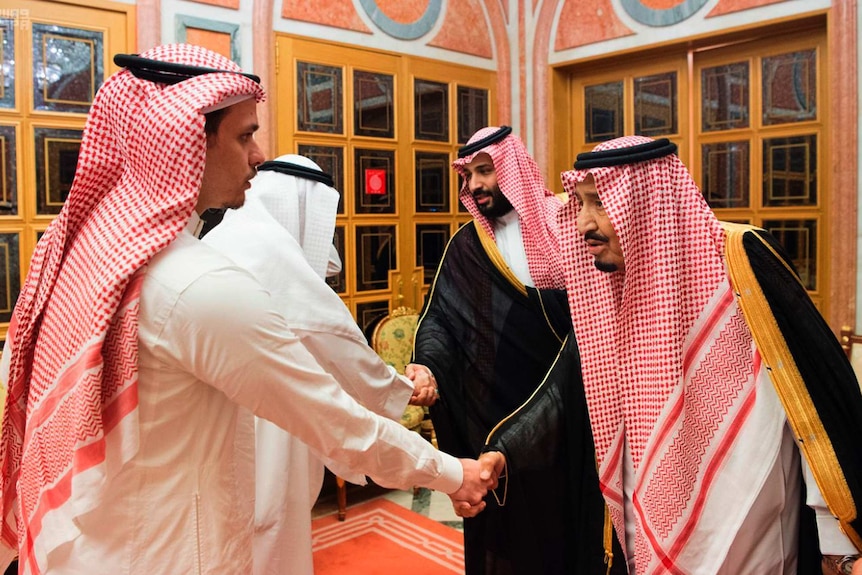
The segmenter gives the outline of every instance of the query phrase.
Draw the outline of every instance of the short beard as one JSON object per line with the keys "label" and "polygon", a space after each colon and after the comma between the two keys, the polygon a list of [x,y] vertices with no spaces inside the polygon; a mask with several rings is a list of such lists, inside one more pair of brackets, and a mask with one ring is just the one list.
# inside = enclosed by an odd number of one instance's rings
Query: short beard
{"label": "short beard", "polygon": [[512,211],[513,207],[510,205],[500,206],[502,205],[498,205],[490,207],[477,206],[481,214],[490,219],[496,219],[501,217],[507,214]]}
{"label": "short beard", "polygon": [[610,273],[618,271],[619,267],[613,263],[602,262],[597,260],[593,263],[597,269],[603,272]]}
{"label": "short beard", "polygon": [[505,215],[512,211],[514,207],[503,194],[499,194],[496,199],[497,201],[493,202],[491,206],[486,206],[477,204],[476,206],[481,214],[490,219],[496,219]]}

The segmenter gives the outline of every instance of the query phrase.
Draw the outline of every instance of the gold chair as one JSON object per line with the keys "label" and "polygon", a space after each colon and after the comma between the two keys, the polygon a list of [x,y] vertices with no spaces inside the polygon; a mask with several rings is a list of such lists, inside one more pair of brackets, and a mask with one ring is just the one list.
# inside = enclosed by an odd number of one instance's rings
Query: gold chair
{"label": "gold chair", "polygon": [[[371,346],[384,362],[393,367],[399,374],[403,374],[406,366],[410,361],[412,354],[414,337],[419,317],[417,310],[405,306],[401,306],[393,310],[379,321],[372,334]],[[430,418],[426,417],[427,409],[420,406],[408,405],[399,422],[406,428],[421,434],[428,440],[433,442],[433,429]],[[338,511],[338,520],[344,520],[346,516],[346,485],[343,479],[336,476]]]}

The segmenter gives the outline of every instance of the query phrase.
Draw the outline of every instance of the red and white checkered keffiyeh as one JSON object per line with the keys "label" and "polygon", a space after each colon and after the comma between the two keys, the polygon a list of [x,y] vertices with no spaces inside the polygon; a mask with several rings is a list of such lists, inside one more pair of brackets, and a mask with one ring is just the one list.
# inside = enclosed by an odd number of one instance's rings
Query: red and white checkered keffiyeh
{"label": "red and white checkered keffiyeh", "polygon": [[[95,97],[86,124],[73,186],[62,210],[39,241],[12,318],[4,354],[9,354],[8,394],[2,429],[2,545],[19,551],[21,568],[30,573],[41,573],[49,552],[78,534],[74,519],[99,505],[104,486],[138,450],[137,319],[143,268],[152,256],[171,243],[185,225],[196,204],[205,163],[206,141],[202,112],[247,95],[262,101],[263,91],[254,81],[235,72],[204,74],[173,85],[155,84],[122,70],[108,78]],[[239,72],[237,64],[210,51],[191,45],[169,45],[152,49],[140,56],[151,59]]]}
{"label": "red and white checkered keffiyeh", "polygon": [[[498,186],[517,212],[521,222],[521,231],[530,274],[539,289],[563,289],[564,277],[558,242],[557,215],[562,204],[546,187],[537,165],[519,138],[510,134],[500,141],[487,146],[453,162],[453,168],[463,177],[465,164],[471,163],[478,153],[489,153],[494,165]],[[495,237],[492,223],[479,210],[469,190],[465,179],[459,194],[460,200],[475,219],[491,237]],[[486,137],[500,129],[495,127],[479,129],[469,140],[468,145]]]}
{"label": "red and white checkered keffiyeh", "polygon": [[[621,541],[625,541],[622,489],[623,439],[627,441],[634,467],[635,489],[632,498],[635,516],[635,560],[638,574],[683,573],[685,547],[703,520],[702,512],[708,494],[720,492],[715,478],[754,401],[754,375],[759,366],[750,335],[730,290],[723,259],[724,233],[682,162],[674,154],[645,162],[564,172],[561,179],[570,196],[589,173],[594,177],[600,199],[619,239],[625,263],[625,272],[600,272],[576,227],[579,203],[572,199],[560,212],[561,245],[566,269],[570,308],[582,359],[583,376],[598,461],[601,486]],[[635,135],[600,144],[595,151],[624,148],[652,141]]]}

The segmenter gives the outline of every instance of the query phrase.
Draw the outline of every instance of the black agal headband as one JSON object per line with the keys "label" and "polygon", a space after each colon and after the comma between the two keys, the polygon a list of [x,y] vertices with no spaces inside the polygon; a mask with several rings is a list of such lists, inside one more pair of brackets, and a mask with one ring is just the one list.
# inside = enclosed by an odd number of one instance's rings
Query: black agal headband
{"label": "black agal headband", "polygon": [[465,157],[489,145],[500,141],[510,134],[513,129],[509,126],[501,126],[498,130],[487,136],[477,141],[459,148],[458,153],[458,157],[461,158]]}
{"label": "black agal headband", "polygon": [[313,180],[324,184],[330,187],[334,187],[334,181],[331,175],[316,169],[288,162],[280,161],[268,161],[261,164],[257,167],[257,171],[272,171],[301,178]]}
{"label": "black agal headband", "polygon": [[598,167],[608,167],[626,164],[631,164],[650,160],[676,153],[678,147],[666,138],[624,148],[603,150],[578,154],[574,169],[580,170]]}
{"label": "black agal headband", "polygon": [[210,73],[221,73],[240,74],[259,84],[261,78],[252,74],[228,70],[168,62],[144,58],[136,54],[116,54],[113,59],[116,65],[126,68],[137,78],[164,84],[172,85],[197,76]]}

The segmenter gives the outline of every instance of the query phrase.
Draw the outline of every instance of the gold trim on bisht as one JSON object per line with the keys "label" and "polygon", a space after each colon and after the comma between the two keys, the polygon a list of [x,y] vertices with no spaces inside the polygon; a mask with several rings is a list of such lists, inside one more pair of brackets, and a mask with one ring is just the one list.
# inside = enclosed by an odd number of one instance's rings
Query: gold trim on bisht
{"label": "gold trim on bisht", "polygon": [[[857,518],[856,506],[834,449],[790,351],[756,278],[743,245],[743,234],[759,229],[749,225],[722,222],[726,236],[725,252],[730,281],[757,348],[769,372],[770,378],[785,409],[789,423],[830,511],[839,521],[841,528],[858,549],[862,549],[862,537],[848,524]],[[778,261],[785,261],[755,232],[755,237],[774,253]]]}
{"label": "gold trim on bisht", "polygon": [[474,220],[473,222],[482,245],[493,264],[500,272],[523,296],[527,296],[527,290],[525,285],[516,276],[505,261],[498,248],[497,244],[484,228],[484,227]]}
{"label": "gold trim on bisht", "polygon": [[604,556],[604,560],[607,566],[607,570],[606,575],[610,575],[613,564],[613,543],[614,529],[606,500],[604,506],[604,532],[603,536]]}

